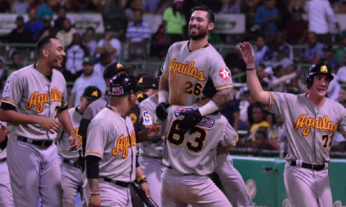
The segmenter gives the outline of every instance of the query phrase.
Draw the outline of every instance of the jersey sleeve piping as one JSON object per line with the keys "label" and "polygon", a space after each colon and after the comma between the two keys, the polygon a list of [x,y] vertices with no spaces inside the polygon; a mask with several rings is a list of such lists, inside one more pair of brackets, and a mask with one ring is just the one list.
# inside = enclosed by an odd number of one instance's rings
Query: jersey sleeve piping
{"label": "jersey sleeve piping", "polygon": [[235,141],[232,145],[232,146],[229,147],[229,149],[231,149],[236,146],[236,142],[237,143],[239,138],[237,134]]}
{"label": "jersey sleeve piping", "polygon": [[167,71],[163,70],[163,73],[167,75],[169,75],[169,73]]}
{"label": "jersey sleeve piping", "polygon": [[266,107],[265,105],[264,109],[268,111],[272,108],[273,104],[273,97],[272,92],[269,92],[270,96],[270,102],[269,107]]}
{"label": "jersey sleeve piping", "polygon": [[85,154],[85,156],[91,155],[92,156],[96,156],[102,159],[103,159],[103,155],[101,153],[94,151],[87,151]]}
{"label": "jersey sleeve piping", "polygon": [[233,85],[231,82],[230,84],[226,84],[214,87],[216,88],[214,89],[221,89],[226,88],[233,87]]}
{"label": "jersey sleeve piping", "polygon": [[18,106],[18,102],[17,104],[16,102],[9,99],[2,98],[1,101],[12,105],[16,107]]}

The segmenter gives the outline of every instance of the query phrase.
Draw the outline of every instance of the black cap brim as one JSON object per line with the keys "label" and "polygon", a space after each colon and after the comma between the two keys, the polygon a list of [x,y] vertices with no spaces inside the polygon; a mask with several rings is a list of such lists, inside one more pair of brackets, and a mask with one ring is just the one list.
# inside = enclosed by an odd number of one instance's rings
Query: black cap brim
{"label": "black cap brim", "polygon": [[107,78],[110,79],[116,74],[122,71],[124,71],[128,74],[131,74],[133,69],[131,66],[126,66],[119,68],[116,70],[111,74],[110,73],[110,77]]}

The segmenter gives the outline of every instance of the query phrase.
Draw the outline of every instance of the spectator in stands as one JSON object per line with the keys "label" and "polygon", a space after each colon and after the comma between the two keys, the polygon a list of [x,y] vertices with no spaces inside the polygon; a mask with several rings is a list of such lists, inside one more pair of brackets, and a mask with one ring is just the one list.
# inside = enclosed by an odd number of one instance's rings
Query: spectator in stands
{"label": "spectator in stands", "polygon": [[159,14],[163,15],[164,11],[168,8],[172,7],[173,5],[173,1],[169,0],[160,0],[159,5],[158,3],[158,7],[155,13],[158,14]]}
{"label": "spectator in stands", "polygon": [[54,37],[56,37],[57,32],[58,32],[56,28],[52,27],[51,22],[51,18],[49,16],[45,16],[42,21],[43,21],[43,28],[39,31],[34,39],[36,43],[40,38],[41,38],[45,36]]}
{"label": "spectator in stands", "polygon": [[228,0],[228,3],[224,3],[222,7],[221,12],[223,14],[236,14],[241,13],[241,9],[239,4],[235,1],[237,0]]}
{"label": "spectator in stands", "polygon": [[106,52],[101,54],[99,59],[100,61],[100,62],[94,65],[94,73],[99,76],[102,77],[103,77],[103,74],[106,67],[108,65],[112,62],[111,59],[111,55],[108,53]]}
{"label": "spectator in stands", "polygon": [[264,127],[268,129],[270,126],[270,125],[266,120],[266,114],[261,104],[257,103],[252,107],[252,115],[253,123],[250,129],[250,133],[251,135],[255,133],[259,127]]}
{"label": "spectator in stands", "polygon": [[332,73],[337,73],[337,69],[338,70],[340,66],[338,61],[334,58],[334,54],[333,45],[328,45],[323,48],[324,53],[324,58],[320,61],[323,63],[327,64],[329,68],[334,72]]}
{"label": "spectator in stands", "polygon": [[[339,92],[341,88],[340,84],[335,80],[333,81],[331,81],[329,85],[327,94],[328,98],[332,100],[337,101],[338,99]],[[332,73],[332,74],[334,77],[334,79],[337,79],[336,74]]]}
{"label": "spectator in stands", "polygon": [[264,82],[266,82],[269,86],[271,83],[271,75],[267,72],[265,70],[265,65],[263,64],[259,64],[257,68],[257,75],[261,84]]}
{"label": "spectator in stands", "polygon": [[341,84],[346,84],[346,53],[344,56],[343,62],[343,66],[340,68],[339,69],[337,73],[336,80]]}
{"label": "spectator in stands", "polygon": [[286,92],[289,93],[297,95],[301,93],[300,87],[299,84],[299,78],[297,77],[292,79],[289,82],[289,83],[286,88]]}
{"label": "spectator in stands", "polygon": [[[134,22],[132,22],[128,25],[126,33],[126,52],[128,56],[128,58],[133,59],[138,56],[141,59],[146,59],[146,58],[148,54],[148,48],[152,33],[151,27],[147,22],[143,21],[143,11],[139,10],[136,10],[134,14]],[[137,55],[138,51],[140,51],[139,54],[138,53]]]}
{"label": "spectator in stands", "polygon": [[37,19],[36,10],[32,9],[29,12],[29,21],[25,23],[25,25],[24,26],[28,28],[32,31],[34,38],[35,38],[38,32],[44,28],[42,27],[44,27],[42,22],[41,21]]}
{"label": "spectator in stands", "polygon": [[263,37],[262,36],[258,36],[256,40],[256,48],[254,50],[255,57],[255,61],[256,65],[262,64],[266,60],[266,56],[268,52],[269,49],[268,46],[265,45],[266,43]]}
{"label": "spectator in stands", "polygon": [[346,13],[346,1],[344,0],[342,0],[341,4],[338,6],[336,13]]}
{"label": "spectator in stands", "polygon": [[307,38],[308,45],[305,50],[305,55],[303,60],[301,60],[301,63],[315,64],[319,62],[320,60],[324,58],[324,55],[323,50],[324,46],[322,43],[318,42],[318,37],[315,32],[309,32],[308,35],[308,40]]}
{"label": "spectator in stands", "polygon": [[11,11],[11,6],[8,0],[0,0],[0,13],[10,13]]}
{"label": "spectator in stands", "polygon": [[155,13],[157,11],[159,3],[160,3],[160,0],[144,0],[143,4],[142,9],[144,12],[148,12]]}
{"label": "spectator in stands", "polygon": [[273,145],[268,142],[268,137],[266,133],[264,131],[260,130],[256,132],[255,137],[256,142],[255,147],[254,149],[257,150],[277,150]]}
{"label": "spectator in stands", "polygon": [[345,88],[341,88],[339,91],[338,102],[344,106],[346,109],[346,90]]}
{"label": "spectator in stands", "polygon": [[341,34],[340,38],[341,40],[339,45],[335,51],[335,53],[334,57],[338,60],[340,64],[343,64],[344,55],[346,54],[346,30],[344,30]]}
{"label": "spectator in stands", "polygon": [[289,60],[293,61],[293,57],[294,58],[292,46],[286,42],[286,40],[282,31],[278,31],[274,34],[273,39],[273,44],[270,48],[273,52],[273,59],[276,60],[277,58],[276,56],[278,55],[279,51],[285,51],[285,58],[286,56]]}
{"label": "spectator in stands", "polygon": [[91,27],[87,27],[85,32],[84,39],[84,45],[88,48],[90,56],[90,57],[94,57],[95,56],[95,52],[97,47],[97,43],[94,39],[95,29]]}
{"label": "spectator in stands", "polygon": [[28,12],[29,10],[29,5],[28,1],[22,0],[17,0],[17,2],[16,0],[12,6],[12,13],[23,14]]}
{"label": "spectator in stands", "polygon": [[1,80],[5,81],[7,78],[9,74],[8,75],[8,71],[5,66],[5,61],[3,57],[1,55],[0,57],[0,80]]}
{"label": "spectator in stands", "polygon": [[257,9],[262,3],[262,1],[260,0],[242,0],[241,2],[240,0],[242,10],[244,14],[245,13],[250,15],[254,15],[257,10]]}
{"label": "spectator in stands", "polygon": [[274,34],[275,33],[277,29],[276,25],[280,20],[280,15],[278,10],[276,9],[275,4],[275,0],[265,0],[265,6],[262,6],[257,9],[255,17],[255,22],[257,25],[261,25],[261,27],[266,26],[267,26],[270,28],[271,34]]}
{"label": "spectator in stands", "polygon": [[271,141],[276,141],[278,139],[279,133],[282,128],[284,123],[282,118],[278,115],[274,115],[275,120],[274,122],[268,130],[268,139]]}
{"label": "spectator in stands", "polygon": [[103,78],[95,74],[93,69],[93,60],[89,57],[84,57],[83,60],[83,67],[82,71],[83,73],[75,82],[73,87],[71,91],[71,96],[69,102],[69,108],[71,108],[75,106],[79,106],[81,102],[80,98],[82,95],[85,88],[89,86],[95,86],[100,89],[103,94],[106,91],[107,87],[105,82]]}
{"label": "spectator in stands", "polygon": [[273,60],[267,63],[266,61],[265,64],[270,65],[272,67],[276,67],[281,65],[282,66],[285,68],[289,67],[288,66],[293,64],[293,62],[289,57],[289,52],[290,52],[288,47],[281,47],[277,49],[276,48],[275,54],[275,58],[273,58]]}
{"label": "spectator in stands", "polygon": [[111,26],[109,27],[113,29],[113,32],[118,32],[122,34],[125,30],[127,25],[127,19],[126,21],[125,11],[120,1],[121,0],[109,0],[102,8],[102,12],[101,12],[103,20],[104,26],[104,27]]}
{"label": "spectator in stands", "polygon": [[65,8],[61,7],[58,11],[58,17],[54,22],[54,26],[58,31],[63,29],[64,22],[66,18],[66,12]]}
{"label": "spectator in stands", "polygon": [[119,62],[121,58],[121,44],[119,40],[113,37],[113,28],[109,25],[107,25],[105,29],[105,38],[100,40],[97,45],[96,52],[96,54],[101,54],[106,52],[110,54],[111,56],[111,60],[113,61],[117,61]]}
{"label": "spectator in stands", "polygon": [[51,9],[49,8],[47,4],[46,5],[47,0],[39,0],[39,5],[36,11],[37,13],[38,18],[41,20],[43,20],[44,17],[48,15],[49,16],[52,18],[53,17],[53,13]]}
{"label": "spectator in stands", "polygon": [[8,65],[7,70],[10,72],[12,72],[20,69],[24,67],[21,63],[21,60],[18,53],[17,52],[13,52],[11,55],[11,63],[12,64]]}
{"label": "spectator in stands", "polygon": [[221,110],[220,113],[226,117],[229,123],[234,129],[236,131],[238,130],[240,121],[240,107],[239,109],[240,100],[234,97],[231,103],[232,104],[227,104],[226,107]]}
{"label": "spectator in stands", "polygon": [[321,42],[325,44],[331,43],[330,39],[331,39],[328,34],[329,32],[329,28],[328,19],[335,24],[335,30],[339,32],[339,25],[337,21],[336,17],[332,8],[329,1],[323,0],[311,0],[306,2],[304,10],[307,12],[308,16],[309,28],[309,32],[314,32],[318,35]]}
{"label": "spectator in stands", "polygon": [[294,9],[293,12],[293,20],[287,23],[285,27],[285,35],[287,38],[287,42],[291,44],[301,44],[305,43],[307,36],[308,26],[308,22],[302,19],[302,13],[303,13],[302,9]]}
{"label": "spectator in stands", "polygon": [[184,17],[183,11],[182,4],[181,0],[173,0],[173,6],[169,8],[166,9],[163,15],[163,22],[165,34],[165,37],[166,43],[168,47],[175,42],[184,40],[185,38],[183,29],[186,24],[185,15]]}
{"label": "spectator in stands", "polygon": [[[212,13],[220,13],[221,9],[223,5],[222,0],[207,0],[209,1],[205,1],[204,4],[206,6],[212,11],[214,12]],[[179,0],[182,1],[184,0]]]}
{"label": "spectator in stands", "polygon": [[31,31],[31,30],[24,26],[24,18],[21,16],[17,16],[16,21],[17,28],[12,30],[11,33],[8,34],[0,37],[0,41],[10,43],[19,43],[17,44],[24,43],[32,43],[33,41],[33,34]]}
{"label": "spectator in stands", "polygon": [[65,69],[63,73],[66,80],[69,81],[75,81],[83,72],[83,58],[85,57],[89,57],[89,52],[87,48],[82,42],[82,35],[79,31],[74,31],[73,34],[73,39],[71,44],[65,48],[66,56],[66,60]]}
{"label": "spectator in stands", "polygon": [[286,74],[286,71],[284,67],[280,65],[274,69],[274,75],[272,78],[271,87],[273,91],[280,92],[284,92],[286,88],[285,87],[286,82],[291,80],[294,78],[299,77],[299,71],[297,70],[294,72],[290,74]]}
{"label": "spectator in stands", "polygon": [[134,11],[138,10],[137,7],[139,7],[140,9],[138,2],[137,2],[134,0],[128,0],[125,5],[125,15],[127,19],[128,22],[133,22],[134,20]]}
{"label": "spectator in stands", "polygon": [[57,32],[56,36],[62,43],[65,47],[71,44],[73,36],[74,31],[75,31],[73,27],[72,29],[71,21],[67,18],[64,20],[63,29]]}

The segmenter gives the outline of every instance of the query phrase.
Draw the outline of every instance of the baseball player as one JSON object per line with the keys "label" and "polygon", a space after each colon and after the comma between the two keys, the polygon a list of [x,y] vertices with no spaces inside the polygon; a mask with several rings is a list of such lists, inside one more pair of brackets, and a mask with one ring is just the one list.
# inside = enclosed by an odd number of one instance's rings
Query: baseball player
{"label": "baseball player", "polygon": [[232,206],[226,197],[208,176],[209,174],[213,172],[216,165],[217,147],[225,148],[227,149],[235,146],[238,137],[236,131],[228,124],[228,120],[217,112],[205,117],[192,129],[192,133],[183,133],[181,130],[182,118],[185,113],[190,110],[194,110],[208,103],[217,92],[213,84],[207,84],[195,105],[181,106],[173,105],[168,108],[168,114],[165,127],[167,130],[163,153],[163,162],[166,167],[163,171],[162,177],[161,206],[167,207],[174,206],[187,206],[187,204],[194,206],[202,206],[219,207]]}
{"label": "baseball player", "polygon": [[332,206],[333,204],[328,173],[330,158],[330,148],[332,144],[335,133],[337,130],[346,137],[346,110],[342,105],[327,98],[326,96],[330,82],[334,79],[330,69],[326,64],[314,64],[308,71],[306,81],[309,92],[298,95],[263,91],[256,74],[255,59],[253,50],[251,44],[246,42],[238,45],[238,49],[242,55],[243,59],[247,66],[247,83],[254,100],[255,100],[265,105],[267,110],[281,116],[284,120],[287,134],[288,144],[288,149],[286,158],[287,162],[285,167],[284,176],[285,185],[288,197],[292,206],[297,207],[301,206],[318,207],[323,207]]}
{"label": "baseball player", "polygon": [[[190,35],[190,41],[177,42],[171,46],[166,57],[160,84],[159,97],[159,104],[156,110],[156,114],[159,119],[165,120],[167,115],[166,109],[170,104],[187,106],[195,103],[196,99],[200,95],[207,80],[211,80],[218,91],[208,103],[196,110],[187,111],[180,128],[184,132],[194,127],[204,116],[224,108],[226,104],[230,103],[233,97],[232,86],[233,88],[231,74],[222,57],[208,42],[209,33],[214,27],[214,15],[209,9],[204,6],[198,6],[193,8],[189,23]],[[216,159],[218,163],[215,171],[219,176],[225,189],[226,194],[234,206],[253,206],[252,202],[249,196],[244,182],[240,174],[233,166],[233,161],[228,153],[224,153]]]}
{"label": "baseball player", "polygon": [[[58,153],[61,157],[61,164],[60,164],[62,180],[63,196],[63,206],[75,206],[75,199],[78,193],[80,193],[82,199],[82,188],[84,181],[82,173],[80,168],[84,165],[81,155],[81,149],[78,149],[78,151],[72,151],[72,152],[68,150],[70,144],[69,139],[69,135],[63,130],[59,132],[57,137],[59,138],[57,145],[58,149]],[[76,133],[77,137],[82,138],[78,135],[79,125],[86,107],[89,104],[101,97],[101,90],[94,86],[87,86],[80,98],[81,105],[74,108],[68,110],[71,120],[74,131]]]}
{"label": "baseball player", "polygon": [[11,189],[9,173],[6,160],[7,156],[6,155],[6,148],[8,140],[7,133],[6,123],[4,122],[0,122],[0,181],[0,206],[12,207],[13,205],[12,191]]}
{"label": "baseball player", "polygon": [[[158,136],[156,140],[148,141],[139,143],[139,163],[143,171],[147,178],[149,187],[151,194],[152,199],[159,205],[161,205],[161,180],[162,168],[164,167],[162,163],[162,156],[163,144],[162,135],[156,135]],[[152,125],[157,120],[160,124],[162,127],[165,124],[160,120],[158,120],[156,118],[155,110],[158,104],[158,96],[157,91],[153,91],[154,93],[146,99],[140,103],[141,112],[143,119],[143,124],[147,127]],[[150,76],[146,76],[142,78],[142,82],[140,78],[138,85],[138,88],[148,88],[153,87],[158,87],[157,79]],[[145,91],[150,93],[150,90]],[[150,89],[156,89],[152,88]],[[161,130],[164,131],[164,129]]]}
{"label": "baseball player", "polygon": [[[142,188],[144,187],[150,197],[149,189],[146,183],[142,183],[145,178],[143,173],[138,171],[139,167],[136,167],[136,136],[133,124],[130,118],[126,115],[130,109],[136,105],[136,100],[137,80],[133,75],[121,74],[112,79],[110,83],[110,95],[108,105],[95,116],[88,127],[86,153],[86,172],[89,186],[85,191],[85,195],[89,196],[88,203],[89,206],[132,206],[130,192],[128,186],[130,182],[134,181],[136,177]],[[146,128],[144,133],[148,136],[154,136],[161,132],[161,127],[157,123],[152,126]]]}
{"label": "baseball player", "polygon": [[41,197],[41,204],[44,206],[61,206],[62,202],[61,175],[56,147],[53,142],[57,135],[57,132],[63,128],[70,136],[70,151],[76,150],[80,145],[80,141],[75,135],[67,109],[66,81],[60,72],[53,68],[61,68],[65,54],[63,46],[59,40],[55,38],[44,37],[37,43],[36,48],[38,55],[38,61],[34,64],[30,65],[12,73],[7,80],[2,96],[0,114],[0,120],[7,122],[9,133],[7,147],[7,162],[10,173],[10,177],[14,203],[15,206],[36,206],[39,196]]}

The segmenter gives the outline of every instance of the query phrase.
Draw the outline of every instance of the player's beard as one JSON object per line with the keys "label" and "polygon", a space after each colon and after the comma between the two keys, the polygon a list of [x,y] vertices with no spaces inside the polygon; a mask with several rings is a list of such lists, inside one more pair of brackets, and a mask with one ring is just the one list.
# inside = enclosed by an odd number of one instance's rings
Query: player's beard
{"label": "player's beard", "polygon": [[190,37],[191,39],[196,41],[204,38],[207,36],[207,28],[200,28],[199,32],[196,34],[192,34],[191,32],[191,28],[190,31]]}

